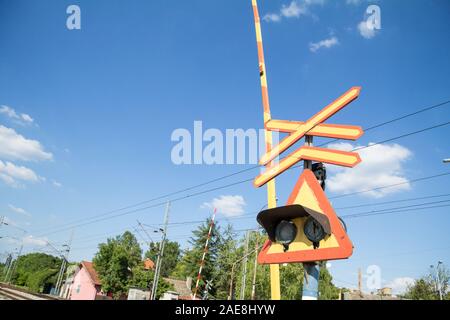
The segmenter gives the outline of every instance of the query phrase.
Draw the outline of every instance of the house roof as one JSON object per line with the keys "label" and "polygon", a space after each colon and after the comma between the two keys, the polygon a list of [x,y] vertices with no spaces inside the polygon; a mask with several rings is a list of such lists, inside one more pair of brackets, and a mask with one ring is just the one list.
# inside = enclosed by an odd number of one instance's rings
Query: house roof
{"label": "house roof", "polygon": [[155,265],[153,261],[150,259],[148,258],[144,260],[144,269],[148,270],[153,269],[154,269]]}
{"label": "house roof", "polygon": [[101,285],[101,282],[96,271],[95,270],[92,262],[84,261],[82,261],[80,265],[81,265],[82,268],[85,268],[89,275],[92,281],[95,285]]}
{"label": "house roof", "polygon": [[186,280],[180,280],[168,278],[164,278],[164,280],[168,282],[174,286],[174,291],[178,293],[180,297],[190,297],[192,294],[191,290],[187,287],[186,282]]}

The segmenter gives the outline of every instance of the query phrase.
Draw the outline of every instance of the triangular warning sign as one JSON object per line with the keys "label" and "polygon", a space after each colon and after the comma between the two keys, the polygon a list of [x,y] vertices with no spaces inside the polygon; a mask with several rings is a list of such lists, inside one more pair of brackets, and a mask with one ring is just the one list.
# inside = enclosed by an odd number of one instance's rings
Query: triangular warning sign
{"label": "triangular warning sign", "polygon": [[319,242],[318,247],[314,248],[314,244],[308,239],[304,233],[304,225],[307,217],[300,217],[293,220],[297,228],[297,235],[294,241],[289,246],[288,250],[284,251],[283,245],[267,240],[258,256],[258,262],[262,264],[275,264],[297,262],[306,262],[343,259],[350,257],[353,250],[353,246],[335,212],[316,178],[310,169],[304,170],[294,188],[288,200],[287,205],[291,205],[298,204],[317,213],[325,215],[328,219],[330,227],[330,233],[324,239]]}

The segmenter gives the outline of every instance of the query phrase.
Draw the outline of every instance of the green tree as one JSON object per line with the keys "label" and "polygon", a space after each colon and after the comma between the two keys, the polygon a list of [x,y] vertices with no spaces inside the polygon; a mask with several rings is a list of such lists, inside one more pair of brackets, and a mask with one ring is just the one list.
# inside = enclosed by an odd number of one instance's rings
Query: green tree
{"label": "green tree", "polygon": [[[173,276],[182,279],[186,279],[186,277],[192,277],[194,286],[195,282],[204,250],[205,243],[207,238],[211,220],[209,218],[193,232],[191,238],[189,239],[190,249],[185,250],[183,256],[173,272]],[[204,280],[214,280],[214,269],[216,268],[217,256],[220,240],[220,229],[217,224],[213,227],[209,244],[209,248],[205,258],[205,260],[202,272],[202,278],[200,282],[200,287],[202,287],[206,284]],[[215,294],[214,288],[209,292],[213,297]]]}
{"label": "green tree", "polygon": [[[280,278],[281,300],[300,300],[302,295],[304,276],[304,271],[303,264],[299,263],[280,264]],[[254,268],[255,254],[251,252],[255,249],[256,244],[260,250],[261,245],[266,241],[267,235],[263,232],[260,233],[252,232],[249,243],[249,248],[248,252],[251,253],[247,259],[247,272],[244,298],[250,300],[251,296]],[[255,299],[271,299],[270,273],[270,265],[257,265]],[[332,276],[326,268],[325,264],[321,264],[319,279],[319,299],[326,300],[339,298],[339,289],[335,287],[332,281]],[[238,258],[234,261],[242,261],[237,265],[235,278],[236,286],[234,298],[239,298],[242,286],[242,274],[243,270],[242,266],[244,253],[244,240],[239,247],[234,251]]]}
{"label": "green tree", "polygon": [[415,281],[413,285],[409,286],[406,292],[403,297],[407,299],[418,300],[436,300],[440,299],[439,291],[438,288],[440,287],[443,294],[443,299],[449,299],[448,291],[449,287],[450,272],[446,266],[440,266],[439,271],[439,275],[436,275],[436,270],[430,270],[429,274]]}
{"label": "green tree", "polygon": [[[161,277],[168,277],[174,270],[176,266],[180,259],[180,254],[181,254],[179,242],[171,241],[166,240],[165,245],[161,267]],[[145,254],[145,258],[149,258],[155,263],[156,263],[159,250],[160,242],[151,242],[149,250]]]}
{"label": "green tree", "polygon": [[28,287],[31,291],[40,292],[49,291],[50,288],[56,284],[56,278],[60,268],[62,260],[54,256],[42,253],[30,253],[19,257],[14,263],[16,263],[15,272],[11,282],[20,286]]}
{"label": "green tree", "polygon": [[433,285],[429,280],[425,278],[421,278],[421,279],[416,280],[413,285],[409,287],[407,291],[403,296],[404,298],[414,300],[434,300],[438,299],[438,298],[435,292],[434,293]]}
{"label": "green tree", "polygon": [[220,236],[220,241],[218,242],[218,246],[216,263],[216,267],[213,273],[213,285],[215,289],[215,299],[227,299],[229,294],[230,277],[232,272],[232,267],[238,256],[238,253],[236,249],[237,245],[236,234],[233,230],[232,226],[228,225]]}
{"label": "green tree", "polygon": [[332,281],[332,277],[329,271],[326,267],[326,263],[322,263],[321,265],[319,277],[319,299],[322,300],[335,300],[339,298],[339,288],[338,288],[334,285]]}
{"label": "green tree", "polygon": [[[255,270],[254,264],[256,255],[260,250],[261,245],[266,241],[267,235],[257,232],[251,232],[249,236],[249,245],[247,255],[247,259],[245,259],[245,251],[246,241],[245,236],[242,238],[238,248],[237,247],[234,254],[235,256],[234,261],[235,265],[234,280],[235,284],[234,289],[233,299],[240,299],[243,281],[244,262],[247,261],[246,268],[247,272],[246,277],[244,295],[244,299],[250,299],[252,290],[253,278]],[[270,280],[269,275],[270,273],[268,265],[259,265],[258,263],[256,270],[256,280],[255,295],[256,299],[270,299]],[[257,252],[255,252],[255,247],[258,246]]]}
{"label": "green tree", "polygon": [[[141,265],[136,265],[132,270],[132,276],[128,285],[128,287],[136,287],[145,290],[150,290],[154,279],[154,270],[147,270]],[[160,278],[158,282],[158,287],[156,293],[156,298],[159,299],[165,292],[169,291],[173,291],[174,289],[173,285],[169,283],[162,278]]]}
{"label": "green tree", "polygon": [[142,262],[142,251],[134,235],[127,230],[123,235],[108,239],[107,242],[99,245],[99,250],[96,254],[93,260],[94,266],[98,274],[102,284],[102,289],[106,292],[111,292],[116,299],[124,296],[127,294],[129,283],[132,277],[132,269]]}

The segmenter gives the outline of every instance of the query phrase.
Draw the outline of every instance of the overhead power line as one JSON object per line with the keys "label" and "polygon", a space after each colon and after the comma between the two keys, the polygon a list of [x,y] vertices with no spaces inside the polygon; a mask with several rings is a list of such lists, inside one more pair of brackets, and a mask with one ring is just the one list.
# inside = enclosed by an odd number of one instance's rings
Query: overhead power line
{"label": "overhead power line", "polygon": [[351,206],[339,207],[333,208],[336,210],[344,210],[358,208],[362,207],[375,206],[381,205],[388,204],[403,202],[407,202],[411,201],[428,199],[433,198],[445,197],[450,196],[450,193],[446,193],[448,194],[443,194],[427,196],[403,199],[388,201],[380,202],[370,203],[355,205]]}
{"label": "overhead power line", "polygon": [[375,214],[376,213],[393,212],[397,210],[410,208],[414,208],[421,207],[434,204],[439,204],[446,203],[450,202],[450,200],[444,200],[440,201],[437,201],[421,203],[412,205],[389,208],[369,211],[352,214],[344,215],[340,217],[343,218],[347,218],[356,217]]}
{"label": "overhead power line", "polygon": [[[121,213],[111,216],[105,217],[79,224],[70,226],[39,235],[39,236],[45,236],[69,230],[69,229],[76,228],[111,219],[118,217],[132,214],[141,211],[161,206],[167,203],[166,202],[163,202],[144,207]],[[404,182],[375,188],[341,195],[332,197],[329,199],[334,199],[353,195],[360,194],[383,189],[392,187],[404,184],[407,184],[430,179],[448,175],[450,175],[450,172],[440,174],[426,177],[424,177]],[[251,181],[254,179],[250,178],[223,186],[214,188],[191,194],[170,200],[171,202],[175,202],[207,193]]]}
{"label": "overhead power line", "polygon": [[[450,207],[450,204],[435,205],[431,206],[429,204],[436,204],[445,202],[449,202],[450,200],[446,200],[444,201],[440,201],[424,203],[408,206],[389,208],[381,210],[370,211],[340,216],[340,218],[347,220],[351,219],[382,215],[389,214],[397,214],[402,213],[404,214],[413,213],[417,211],[432,209]],[[169,237],[169,240],[181,239],[185,239],[190,238],[193,234],[184,234],[182,235],[176,235],[172,237]],[[233,230],[237,233],[244,232],[250,230],[255,230],[255,227],[250,229],[245,229]],[[86,246],[88,247],[76,248],[73,250],[89,249],[94,248],[94,246]],[[148,243],[147,241],[143,241],[143,243]]]}
{"label": "overhead power line", "polygon": [[[440,201],[428,202],[405,206],[399,207],[387,208],[379,210],[375,210],[340,216],[343,218],[349,219],[373,215],[393,213],[402,213],[408,211],[412,211],[440,207],[446,207],[444,206],[435,206],[431,207],[417,208],[429,205],[450,202],[450,200],[444,200]],[[335,208],[337,210],[349,209],[369,206],[373,206],[396,203],[402,202],[413,201],[449,196],[450,194],[441,194],[439,195],[432,195],[423,197],[419,197],[388,201],[364,204],[354,206]],[[97,239],[115,235],[118,232],[123,232],[129,229],[133,229],[137,232],[136,226],[123,228],[115,233],[105,233],[92,235],[77,239],[77,243],[93,241]],[[218,221],[223,221],[243,219],[253,219],[258,212],[253,212],[236,217],[222,218],[216,220]],[[189,220],[185,221],[169,223],[168,226],[185,226],[191,224],[197,224],[202,223],[206,220]],[[149,225],[142,223],[143,226],[152,228],[160,226],[162,224],[155,224]],[[182,237],[181,235],[178,235],[170,239],[174,239]],[[414,210],[402,210],[400,209],[415,208]]]}
{"label": "overhead power line", "polygon": [[450,124],[450,121],[443,123],[429,127],[416,131],[405,134],[391,138],[381,141],[374,143],[372,143],[366,146],[358,147],[352,150],[352,151],[356,151],[372,147],[378,145],[382,144],[396,140],[410,136],[427,131],[441,127],[445,126]]}
{"label": "overhead power line", "polygon": [[[424,112],[429,111],[448,104],[450,103],[450,100],[446,100],[448,101],[441,102],[418,110],[390,120],[362,129],[365,131],[363,132],[367,132],[380,127],[399,121],[413,116]],[[335,139],[328,141],[318,146],[323,146],[334,142],[339,141],[339,139]]]}
{"label": "overhead power line", "polygon": [[450,172],[447,172],[439,174],[415,179],[414,179],[399,183],[392,184],[364,190],[348,193],[343,194],[331,197],[328,199],[336,199],[355,195],[360,194],[376,191],[402,185],[413,183],[417,182],[436,178],[444,176],[450,175]]}
{"label": "overhead power line", "polygon": [[[225,179],[260,167],[259,165],[252,167],[230,174],[199,184],[177,191],[173,192],[144,201],[118,209],[109,211],[89,218],[76,220],[76,222],[71,222],[70,225],[78,226],[82,226],[86,224],[76,225],[76,223],[93,219],[92,223],[106,220],[112,218],[163,205],[166,201],[154,205],[136,209],[125,213],[109,216],[113,213],[119,212],[127,209],[137,207],[137,206],[155,201],[159,199],[167,198],[168,196],[181,193]],[[426,128],[382,141],[377,142],[363,147],[356,148],[353,150],[358,150],[389,142],[402,138],[423,132],[441,127],[450,124],[450,122],[446,122],[441,124]],[[374,129],[417,114],[423,112],[433,109],[446,104],[450,102],[450,100],[433,106],[425,108],[409,114],[384,122],[371,127],[368,129]],[[206,193],[218,190],[254,180],[251,178],[222,186],[206,190],[178,198],[172,199],[169,201],[178,201]],[[60,231],[53,231],[44,234],[52,234]],[[289,168],[292,169],[299,167],[300,165]],[[102,217],[108,217],[105,219],[99,219]],[[70,224],[62,224],[61,227]],[[59,228],[57,227],[53,227],[52,229]]]}
{"label": "overhead power line", "polygon": [[442,208],[446,207],[450,207],[450,204],[445,204],[447,205],[427,206],[429,207],[413,208],[405,209],[388,211],[378,212],[374,211],[374,212],[363,213],[351,215],[346,215],[340,217],[344,219],[349,219],[365,217],[389,214],[402,213],[407,213],[412,211],[416,211],[430,209]]}

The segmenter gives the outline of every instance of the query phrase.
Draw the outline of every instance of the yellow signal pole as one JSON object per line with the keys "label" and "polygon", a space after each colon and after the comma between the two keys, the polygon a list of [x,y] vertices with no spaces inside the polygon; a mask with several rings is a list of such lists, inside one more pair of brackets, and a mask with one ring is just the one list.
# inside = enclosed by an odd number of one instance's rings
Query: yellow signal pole
{"label": "yellow signal pole", "polygon": [[[252,0],[253,11],[254,15],[256,36],[257,43],[260,77],[264,114],[264,124],[271,120],[271,116],[267,84],[266,70],[264,58],[264,54],[260,21],[258,9],[256,0]],[[280,300],[280,279],[279,264],[271,264],[270,267],[271,291],[271,300]],[[268,208],[276,208],[276,198],[275,179],[273,179],[267,183],[267,194]],[[266,152],[271,152],[273,140],[272,137],[272,132],[266,129],[265,132]],[[272,165],[272,161],[265,166],[267,167]]]}

